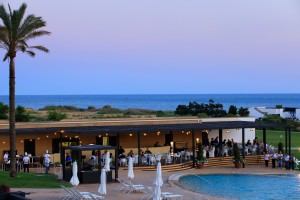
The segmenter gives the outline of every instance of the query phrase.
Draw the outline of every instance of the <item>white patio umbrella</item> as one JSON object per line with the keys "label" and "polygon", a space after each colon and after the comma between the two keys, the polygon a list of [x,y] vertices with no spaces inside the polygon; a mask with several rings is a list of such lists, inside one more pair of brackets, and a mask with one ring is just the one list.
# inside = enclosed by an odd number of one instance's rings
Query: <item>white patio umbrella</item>
{"label": "white patio umbrella", "polygon": [[77,186],[79,184],[79,180],[77,175],[78,171],[78,169],[77,162],[75,161],[73,162],[72,171],[72,176],[70,182],[73,186]]}
{"label": "white patio umbrella", "polygon": [[159,200],[163,199],[161,197],[161,187],[163,184],[162,176],[161,165],[160,160],[157,165],[156,176],[156,177],[153,183],[155,186],[155,190],[153,200]]}
{"label": "white patio umbrella", "polygon": [[101,171],[100,181],[100,185],[98,191],[100,194],[105,195],[106,195],[106,180],[107,182],[106,175],[106,170],[103,168]]}
{"label": "white patio umbrella", "polygon": [[129,157],[128,168],[128,177],[129,179],[133,179],[134,178],[133,167],[133,161],[132,157]]}
{"label": "white patio umbrella", "polygon": [[111,161],[110,157],[110,153],[108,151],[105,156],[105,163],[104,167],[105,171],[110,171],[110,161]]}

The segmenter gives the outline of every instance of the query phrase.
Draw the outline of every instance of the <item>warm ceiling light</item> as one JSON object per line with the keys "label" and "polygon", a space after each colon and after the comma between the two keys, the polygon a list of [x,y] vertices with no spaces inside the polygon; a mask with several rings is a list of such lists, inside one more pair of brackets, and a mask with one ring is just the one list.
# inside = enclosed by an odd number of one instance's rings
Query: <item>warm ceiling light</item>
{"label": "warm ceiling light", "polygon": [[147,136],[147,133],[144,133],[144,136]]}
{"label": "warm ceiling light", "polygon": [[66,131],[62,130],[59,132],[63,133]]}
{"label": "warm ceiling light", "polygon": [[58,134],[56,133],[55,131],[54,135]]}
{"label": "warm ceiling light", "polygon": [[106,133],[106,136],[108,136],[108,133]]}
{"label": "warm ceiling light", "polygon": [[181,132],[184,133],[184,131]]}
{"label": "warm ceiling light", "polygon": [[250,131],[253,131],[253,128],[250,128]]}
{"label": "warm ceiling light", "polygon": [[129,134],[130,138],[133,134],[131,133]]}
{"label": "warm ceiling light", "polygon": [[98,137],[100,138],[101,136],[99,133]]}
{"label": "warm ceiling light", "polygon": [[7,143],[3,141],[2,143],[4,144]]}
{"label": "warm ceiling light", "polygon": [[36,138],[39,140],[40,140],[40,138]]}
{"label": "warm ceiling light", "polygon": [[48,138],[50,136],[47,135],[46,137]]}
{"label": "warm ceiling light", "polygon": [[64,137],[67,138],[67,136]]}
{"label": "warm ceiling light", "polygon": [[160,131],[158,131],[157,133],[158,137],[160,135]]}
{"label": "warm ceiling light", "polygon": [[209,131],[209,130],[205,130],[205,131],[208,135]]}
{"label": "warm ceiling light", "polygon": [[71,140],[73,138],[70,137],[69,139]]}
{"label": "warm ceiling light", "polygon": [[23,143],[23,140],[20,141]]}
{"label": "warm ceiling light", "polygon": [[231,132],[227,129],[226,132],[227,133]]}

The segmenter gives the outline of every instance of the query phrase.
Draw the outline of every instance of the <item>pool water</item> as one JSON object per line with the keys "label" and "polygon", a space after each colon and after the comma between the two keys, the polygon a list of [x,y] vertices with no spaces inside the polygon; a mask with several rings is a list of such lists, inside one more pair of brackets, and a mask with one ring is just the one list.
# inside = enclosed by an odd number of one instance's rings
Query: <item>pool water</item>
{"label": "pool water", "polygon": [[292,199],[300,199],[300,175],[253,175],[231,174],[214,174],[212,175],[190,175],[184,176],[179,178],[179,184],[189,189],[200,193],[205,194],[212,196],[225,198],[245,200],[251,199],[252,200],[261,200]]}

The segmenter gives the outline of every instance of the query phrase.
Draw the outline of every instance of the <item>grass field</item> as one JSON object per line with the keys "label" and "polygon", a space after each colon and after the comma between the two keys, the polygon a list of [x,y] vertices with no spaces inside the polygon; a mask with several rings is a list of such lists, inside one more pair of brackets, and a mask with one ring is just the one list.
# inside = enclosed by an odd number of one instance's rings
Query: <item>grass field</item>
{"label": "grass field", "polygon": [[[285,150],[285,132],[283,131],[277,131],[267,130],[266,133],[266,138],[267,144],[271,144],[277,146],[279,142],[282,142]],[[291,132],[291,147],[298,148],[297,150],[291,150],[291,153],[295,155],[296,158],[300,159],[300,132]],[[263,131],[261,130],[256,130],[256,136],[257,136],[259,141],[262,141],[263,139]]]}
{"label": "grass field", "polygon": [[41,174],[29,173],[19,172],[17,177],[13,178],[9,177],[9,172],[7,171],[3,171],[5,172],[0,172],[0,184],[4,184],[9,186],[12,188],[60,188],[60,185],[65,185],[63,186],[69,187],[70,185],[69,183],[61,181],[53,174]]}
{"label": "grass field", "polygon": [[[277,131],[267,130],[266,133],[266,138],[267,144],[268,144],[276,145],[277,146],[279,142],[282,142],[285,147],[285,132],[283,131]],[[298,132],[291,132],[291,147],[296,147],[300,148],[300,133]],[[256,130],[256,136],[257,136],[259,141],[263,141],[263,131],[261,130]]]}

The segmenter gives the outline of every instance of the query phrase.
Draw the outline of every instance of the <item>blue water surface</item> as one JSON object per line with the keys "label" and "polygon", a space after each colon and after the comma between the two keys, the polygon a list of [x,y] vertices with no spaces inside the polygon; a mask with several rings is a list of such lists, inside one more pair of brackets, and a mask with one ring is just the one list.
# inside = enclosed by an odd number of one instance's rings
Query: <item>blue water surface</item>
{"label": "blue water surface", "polygon": [[223,174],[215,174],[213,175],[190,175],[184,176],[179,179],[179,183],[183,186],[189,189],[200,193],[205,194],[212,196],[226,198],[244,200],[272,200],[295,199],[300,199],[300,175],[259,175]]}
{"label": "blue water surface", "polygon": [[[113,107],[122,109],[135,108],[141,108],[157,110],[175,110],[179,104],[188,105],[189,102],[207,103],[211,98],[217,103],[223,103],[224,109],[228,109],[230,105],[234,105],[238,107],[250,107],[261,106],[274,107],[278,104],[282,105],[285,107],[296,107],[300,108],[300,94],[146,94],[142,95],[16,95],[16,104],[29,108],[38,109],[48,105],[68,105],[82,108],[86,108],[89,106],[102,107],[106,105],[109,105]],[[0,102],[8,104],[8,95],[0,95]]]}

